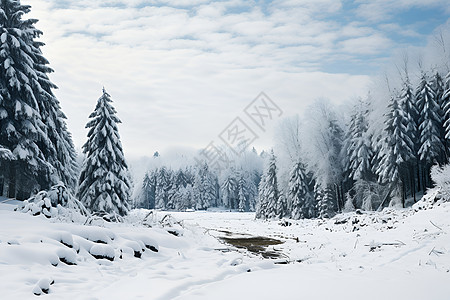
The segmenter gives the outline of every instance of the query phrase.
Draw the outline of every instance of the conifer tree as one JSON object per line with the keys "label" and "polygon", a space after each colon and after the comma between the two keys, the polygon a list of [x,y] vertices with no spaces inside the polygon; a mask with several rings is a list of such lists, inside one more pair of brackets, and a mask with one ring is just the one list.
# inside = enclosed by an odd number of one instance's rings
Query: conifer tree
{"label": "conifer tree", "polygon": [[91,119],[86,126],[89,129],[87,142],[83,145],[83,151],[86,155],[79,181],[79,187],[78,194],[80,199],[91,211],[95,212],[116,213],[121,215],[125,215],[129,209],[129,196],[131,183],[129,178],[128,169],[124,156],[121,143],[117,124],[121,122],[116,115],[116,111],[112,104],[111,96],[103,89],[103,94],[98,100],[95,110],[89,117]]}
{"label": "conifer tree", "polygon": [[441,107],[443,110],[444,116],[444,120],[445,138],[450,141],[450,71],[446,74],[443,92],[443,95],[441,101]]}
{"label": "conifer tree", "polygon": [[209,169],[208,165],[206,164],[201,165],[195,177],[193,189],[194,189],[194,197],[196,201],[196,209],[201,210],[205,210],[210,207],[217,205],[217,180],[214,175]]}
{"label": "conifer tree", "polygon": [[419,123],[420,141],[420,147],[418,153],[420,159],[424,165],[423,178],[424,189],[427,187],[431,186],[431,182],[429,172],[432,165],[438,162],[439,158],[442,154],[443,150],[443,145],[441,139],[441,127],[442,121],[440,108],[436,100],[436,95],[431,86],[425,73],[423,73],[416,93],[416,97],[420,113]]}
{"label": "conifer tree", "polygon": [[313,217],[311,208],[314,206],[313,202],[313,198],[310,193],[309,190],[307,179],[305,172],[305,168],[299,160],[294,166],[291,171],[290,178],[288,184],[288,199],[291,204],[291,217],[294,219],[310,218]]}
{"label": "conifer tree", "polygon": [[324,188],[323,188],[319,186],[317,192],[318,197],[317,206],[318,217],[321,218],[330,218],[334,216],[335,215],[334,200],[335,198],[333,194],[334,190],[333,189],[330,185],[328,185]]}
{"label": "conifer tree", "polygon": [[367,116],[369,112],[367,104],[360,101],[355,112],[352,116],[349,128],[347,156],[348,156],[350,166],[349,167],[350,174],[348,175],[354,180],[371,180],[371,168],[372,170],[371,162],[373,155],[371,145],[371,139],[368,133],[368,125]]}
{"label": "conifer tree", "polygon": [[[404,142],[409,144],[406,150],[412,152],[406,157],[405,166],[408,172],[404,174],[405,186],[405,192],[407,187],[406,177],[409,177],[409,189],[412,195],[416,200],[416,183],[417,172],[419,171],[420,167],[418,156],[418,150],[420,146],[419,135],[419,129],[418,125],[419,119],[419,113],[418,106],[414,92],[410,82],[409,76],[407,71],[405,71],[405,77],[398,101],[398,104],[402,112],[400,116],[405,127],[405,136],[408,137]],[[417,190],[420,190],[419,186]]]}
{"label": "conifer tree", "polygon": [[245,211],[246,203],[246,201],[244,189],[243,185],[240,184],[239,186],[238,201],[239,201],[238,208],[240,212],[241,212]]}
{"label": "conifer tree", "polygon": [[256,213],[256,218],[263,219],[273,218],[277,216],[275,212],[276,206],[279,199],[280,194],[278,188],[276,158],[272,150],[269,158],[269,162],[266,170],[263,176],[263,179],[260,184],[259,195],[259,201]]}
{"label": "conifer tree", "polygon": [[155,202],[156,182],[156,178],[157,174],[155,170],[150,173],[146,173],[144,177],[142,189],[142,195],[143,199],[142,200],[141,207],[149,209],[154,209],[155,207]]}
{"label": "conifer tree", "polygon": [[36,40],[43,34],[33,26],[37,23],[37,19],[23,19],[24,15],[30,12],[30,5],[21,5],[19,0],[1,0],[0,5],[0,138],[4,147],[8,149],[14,156],[15,160],[4,160],[0,158],[0,176],[4,182],[0,192],[19,199],[28,197],[31,191],[38,189],[46,189],[61,180],[70,187],[75,187],[77,167],[75,160],[75,152],[70,134],[68,133],[64,115],[61,110],[59,103],[51,90],[57,88],[49,79],[47,75],[54,71],[48,67],[49,62],[45,58],[40,49],[44,44]]}
{"label": "conifer tree", "polygon": [[[389,183],[393,190],[402,192],[404,187],[406,166],[406,162],[410,160],[413,154],[413,150],[411,148],[412,142],[407,133],[407,128],[405,124],[403,111],[399,103],[398,97],[392,96],[391,98],[391,102],[388,106],[388,113],[386,114],[385,127],[385,134],[383,139],[380,144],[381,146],[380,150],[378,154],[380,159],[376,167],[376,173],[378,176],[380,183]],[[403,192],[401,196],[404,205],[405,196]]]}
{"label": "conifer tree", "polygon": [[221,190],[222,202],[225,207],[232,209],[236,209],[238,205],[239,201],[238,196],[239,185],[237,180],[236,177],[236,172],[234,168],[232,168],[228,170],[222,183],[220,189]]}
{"label": "conifer tree", "polygon": [[165,167],[164,166],[159,169],[156,181],[155,198],[155,208],[162,209],[166,209],[169,202],[169,192],[171,188],[171,174],[169,170]]}

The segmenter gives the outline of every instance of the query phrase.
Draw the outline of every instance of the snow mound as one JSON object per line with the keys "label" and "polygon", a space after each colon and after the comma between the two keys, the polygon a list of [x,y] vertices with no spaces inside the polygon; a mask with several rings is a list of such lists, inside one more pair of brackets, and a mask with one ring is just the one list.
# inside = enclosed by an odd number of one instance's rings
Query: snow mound
{"label": "snow mound", "polygon": [[95,244],[90,248],[89,252],[94,258],[99,259],[106,259],[112,261],[114,260],[115,256],[114,248],[113,247],[109,245],[99,244]]}
{"label": "snow mound", "polygon": [[111,230],[104,228],[94,226],[90,227],[91,226],[86,226],[81,228],[77,228],[73,233],[77,235],[95,243],[108,244],[109,244],[114,240],[116,236],[115,235]]}
{"label": "snow mound", "polygon": [[43,278],[37,282],[32,291],[34,295],[39,296],[43,294],[48,294],[50,290],[50,285],[53,285],[54,283],[55,282],[51,279],[47,278]]}
{"label": "snow mound", "polygon": [[62,249],[58,249],[56,253],[58,255],[59,259],[61,262],[66,264],[67,265],[75,265],[77,264],[76,253],[75,254],[74,250],[64,249],[60,248]]}

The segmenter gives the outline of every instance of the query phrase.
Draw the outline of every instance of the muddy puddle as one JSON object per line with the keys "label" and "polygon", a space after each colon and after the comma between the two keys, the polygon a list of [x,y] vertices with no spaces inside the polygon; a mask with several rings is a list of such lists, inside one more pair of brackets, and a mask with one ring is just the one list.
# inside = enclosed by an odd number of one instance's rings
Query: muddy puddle
{"label": "muddy puddle", "polygon": [[250,252],[261,256],[268,259],[273,259],[282,258],[282,253],[278,251],[274,250],[268,250],[267,248],[270,246],[282,244],[283,242],[279,240],[271,238],[266,237],[254,236],[249,236],[233,237],[228,236],[224,237],[217,237],[222,241],[237,248],[244,249]]}

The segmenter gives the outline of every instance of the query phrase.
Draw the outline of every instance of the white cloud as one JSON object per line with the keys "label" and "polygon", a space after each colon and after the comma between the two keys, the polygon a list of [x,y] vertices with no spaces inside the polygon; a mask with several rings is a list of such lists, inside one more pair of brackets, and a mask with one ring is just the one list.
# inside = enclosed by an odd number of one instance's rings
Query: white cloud
{"label": "white cloud", "polygon": [[[335,14],[342,13],[342,2],[333,0],[273,1],[265,8],[258,6],[256,1],[235,0],[216,2],[204,0],[153,0],[110,0],[108,8],[103,1],[79,1],[33,0],[32,16],[41,20],[36,26],[44,32],[43,40],[48,45],[42,50],[56,72],[50,77],[60,88],[56,93],[62,104],[77,146],[81,146],[85,139],[84,126],[104,85],[113,97],[119,116],[123,121],[120,129],[126,153],[134,155],[152,154],[156,150],[175,144],[198,147],[206,146],[262,89],[288,113],[300,112],[316,97],[328,97],[336,101],[343,101],[357,95],[363,95],[370,78],[364,75],[328,74],[323,71],[326,63],[335,60],[360,60],[362,55],[378,55],[395,44],[378,29],[361,22],[351,21],[343,24],[330,18]],[[271,136],[259,141],[260,145],[269,144]]]}
{"label": "white cloud", "polygon": [[372,34],[374,35],[367,36],[348,39],[341,42],[339,44],[342,48],[342,52],[348,53],[365,54],[377,54],[384,50],[392,47],[392,41],[386,37],[380,34]]}

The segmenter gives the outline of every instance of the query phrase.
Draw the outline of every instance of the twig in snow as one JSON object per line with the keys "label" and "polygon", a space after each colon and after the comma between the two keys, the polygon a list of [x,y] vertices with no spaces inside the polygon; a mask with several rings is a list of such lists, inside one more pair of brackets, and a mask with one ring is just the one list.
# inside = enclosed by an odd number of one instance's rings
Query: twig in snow
{"label": "twig in snow", "polygon": [[434,254],[437,256],[445,254],[443,251],[437,250],[436,250],[434,246],[433,248],[429,253],[429,255]]}
{"label": "twig in snow", "polygon": [[430,220],[430,223],[437,228],[442,231],[442,228],[441,228],[435,224]]}

